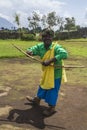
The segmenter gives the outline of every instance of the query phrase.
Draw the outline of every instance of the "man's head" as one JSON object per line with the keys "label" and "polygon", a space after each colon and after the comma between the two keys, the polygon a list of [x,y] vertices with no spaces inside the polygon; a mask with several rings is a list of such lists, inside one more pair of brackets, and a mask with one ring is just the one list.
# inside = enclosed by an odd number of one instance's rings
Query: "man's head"
{"label": "man's head", "polygon": [[54,35],[54,31],[49,29],[44,29],[42,32],[42,41],[43,41],[46,48],[47,48],[51,45]]}

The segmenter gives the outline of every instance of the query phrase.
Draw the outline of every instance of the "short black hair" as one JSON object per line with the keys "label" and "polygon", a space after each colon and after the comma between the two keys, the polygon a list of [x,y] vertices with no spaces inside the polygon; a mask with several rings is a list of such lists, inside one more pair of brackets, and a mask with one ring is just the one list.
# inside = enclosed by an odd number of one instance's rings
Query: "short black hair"
{"label": "short black hair", "polygon": [[54,31],[50,29],[46,28],[42,30],[42,37],[44,37],[49,36],[53,38],[54,36]]}

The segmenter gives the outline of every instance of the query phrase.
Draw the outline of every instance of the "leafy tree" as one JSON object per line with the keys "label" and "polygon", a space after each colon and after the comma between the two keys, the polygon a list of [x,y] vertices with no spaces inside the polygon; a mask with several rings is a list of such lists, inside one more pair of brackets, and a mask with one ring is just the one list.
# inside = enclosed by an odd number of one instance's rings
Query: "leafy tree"
{"label": "leafy tree", "polygon": [[75,18],[73,17],[71,18],[67,17],[69,18],[65,18],[66,22],[65,27],[66,31],[67,29],[69,33],[70,30],[75,30],[76,28],[75,22]]}
{"label": "leafy tree", "polygon": [[46,21],[49,27],[51,28],[55,26],[56,24],[56,12],[50,12],[52,13],[48,13],[47,17],[47,21]]}
{"label": "leafy tree", "polygon": [[15,17],[15,21],[19,29],[20,27],[20,15],[16,13],[15,12],[15,16],[13,17]]}
{"label": "leafy tree", "polygon": [[47,18],[46,15],[43,15],[41,20],[43,28],[46,28],[47,24],[46,23]]}
{"label": "leafy tree", "polygon": [[19,37],[20,39],[21,37],[21,33],[20,20],[20,14],[15,13],[15,17],[14,15],[15,19],[15,21],[18,27]]}
{"label": "leafy tree", "polygon": [[36,29],[39,27],[40,17],[36,12],[33,12],[32,17],[28,17],[29,25],[30,28],[34,30],[35,34],[36,33]]}
{"label": "leafy tree", "polygon": [[57,24],[56,24],[59,28],[60,33],[62,31],[63,31],[64,26],[64,22],[65,22],[63,18],[64,17],[57,16],[56,19]]}
{"label": "leafy tree", "polygon": [[24,27],[22,27],[21,30],[23,33],[29,33],[29,29]]}

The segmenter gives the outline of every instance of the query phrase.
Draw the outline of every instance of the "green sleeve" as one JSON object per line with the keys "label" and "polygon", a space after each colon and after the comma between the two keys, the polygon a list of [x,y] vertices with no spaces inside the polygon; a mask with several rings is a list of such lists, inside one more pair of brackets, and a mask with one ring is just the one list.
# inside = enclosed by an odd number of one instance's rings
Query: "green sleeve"
{"label": "green sleeve", "polygon": [[57,61],[64,59],[65,59],[69,56],[68,55],[67,51],[63,48],[61,47],[63,46],[57,45],[56,44],[55,51],[55,57]]}
{"label": "green sleeve", "polygon": [[39,55],[39,45],[38,44],[36,45],[31,47],[26,50],[28,51],[32,51],[33,53],[33,55]]}

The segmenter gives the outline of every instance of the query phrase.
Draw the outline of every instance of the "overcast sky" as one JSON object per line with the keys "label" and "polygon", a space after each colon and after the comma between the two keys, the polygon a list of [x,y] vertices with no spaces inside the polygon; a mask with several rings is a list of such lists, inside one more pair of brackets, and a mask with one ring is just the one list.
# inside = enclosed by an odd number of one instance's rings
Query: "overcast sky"
{"label": "overcast sky", "polygon": [[79,24],[81,26],[87,26],[87,0],[0,0],[0,16],[5,18],[9,20],[9,21],[14,23],[14,17],[15,13],[16,13],[20,14],[21,24],[23,26],[27,26],[25,27],[29,26],[26,24],[28,23],[27,20],[28,16],[30,16],[31,15],[33,11],[37,11],[40,15],[42,14],[46,14],[50,12],[55,11],[59,16],[66,17],[74,17],[76,21],[76,24]]}

